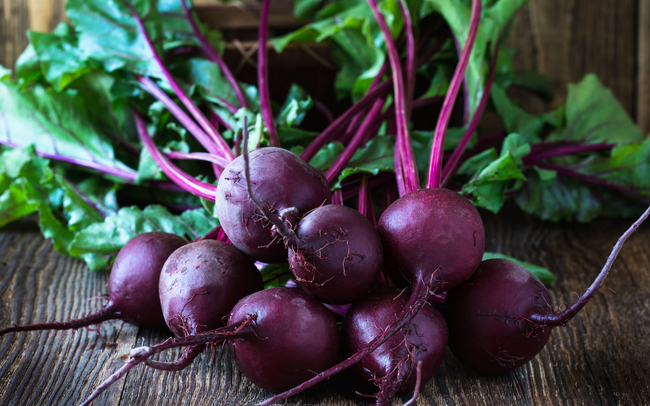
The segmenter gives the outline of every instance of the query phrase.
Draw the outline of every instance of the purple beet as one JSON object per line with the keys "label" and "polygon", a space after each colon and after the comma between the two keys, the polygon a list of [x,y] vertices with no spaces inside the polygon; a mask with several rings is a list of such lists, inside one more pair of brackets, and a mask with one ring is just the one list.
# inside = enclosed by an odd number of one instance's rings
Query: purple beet
{"label": "purple beet", "polygon": [[[425,305],[404,328],[350,369],[357,379],[367,384],[372,383],[378,387],[377,405],[389,404],[399,390],[414,390],[419,380],[423,384],[433,378],[443,359],[448,339],[448,330],[444,319],[440,313],[429,305]],[[352,305],[345,317],[342,328],[342,341],[343,355],[347,357],[368,346],[375,337],[382,334],[385,328],[394,322],[408,301],[408,296],[397,289],[387,288],[375,291]],[[420,377],[416,371],[417,363],[421,363]]]}
{"label": "purple beet", "polygon": [[474,205],[466,198],[458,193],[442,188],[430,188],[415,191],[404,195],[388,207],[380,217],[378,224],[378,230],[385,248],[385,256],[390,265],[387,269],[392,270],[390,276],[397,285],[404,286],[417,283],[419,273],[427,279],[431,274],[439,286],[438,293],[458,285],[470,276],[481,262],[484,251],[485,241],[484,228],[480,215]]}
{"label": "purple beet", "polygon": [[228,325],[239,325],[252,315],[256,317],[252,327],[255,336],[237,338],[229,340],[230,349],[238,367],[247,378],[264,389],[277,393],[294,387],[335,364],[340,356],[340,344],[339,331],[332,313],[311,296],[297,289],[285,288],[274,288],[255,293],[243,299],[233,308]]}
{"label": "purple beet", "polygon": [[[263,201],[269,211],[281,217],[294,227],[299,217],[313,209],[329,202],[331,196],[328,184],[321,172],[308,164],[290,151],[280,148],[268,147],[250,151],[250,175],[256,195]],[[219,180],[216,194],[215,209],[221,225],[228,237],[235,246],[247,255],[257,260],[267,263],[279,263],[287,261],[287,250],[282,240],[274,230],[272,224],[248,196],[243,155],[233,160],[224,170]]]}
{"label": "purple beet", "polygon": [[552,329],[566,324],[583,308],[601,286],[608,274],[616,257],[627,239],[650,214],[650,207],[619,239],[601,272],[582,296],[564,310],[560,310],[553,306],[549,293],[542,283],[530,272],[514,262],[502,259],[494,259],[483,261],[480,266],[468,280],[448,292],[446,300],[449,331],[450,337],[449,346],[454,355],[466,366],[478,372],[489,374],[501,373],[513,370],[525,364],[541,351],[547,342]]}
{"label": "purple beet", "polygon": [[124,320],[142,327],[165,328],[166,324],[162,312],[158,292],[159,277],[164,263],[175,250],[187,244],[186,240],[176,235],[162,232],[152,232],[138,235],[130,240],[120,251],[115,259],[109,279],[109,292],[108,299],[100,311],[85,317],[65,322],[57,322],[24,326],[16,326],[0,330],[0,336],[10,332],[42,330],[59,330],[74,329],[100,323],[109,320]]}
{"label": "purple beet", "polygon": [[[235,247],[224,242],[213,240],[202,240],[188,244],[174,252],[167,260],[160,275],[159,292],[163,315],[168,327],[176,337],[183,337],[222,327],[233,306],[242,298],[252,293],[263,289],[263,281],[260,273],[253,263]],[[203,350],[204,346],[195,346],[188,349],[179,360],[169,363],[148,360],[147,365],[163,370],[180,370],[189,365]]]}
{"label": "purple beet", "polygon": [[316,298],[328,304],[345,304],[357,300],[369,291],[376,283],[381,272],[383,261],[383,250],[379,236],[370,221],[358,211],[342,205],[325,205],[310,212],[299,222],[296,231],[296,244],[289,248],[290,267],[292,272],[302,287]]}

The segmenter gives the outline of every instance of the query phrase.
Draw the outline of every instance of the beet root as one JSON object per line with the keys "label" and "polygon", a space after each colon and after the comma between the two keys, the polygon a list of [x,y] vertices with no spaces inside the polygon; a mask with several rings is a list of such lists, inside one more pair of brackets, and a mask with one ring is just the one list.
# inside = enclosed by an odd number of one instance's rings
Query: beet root
{"label": "beet root", "polygon": [[438,293],[453,288],[469,277],[481,262],[485,245],[484,227],[478,211],[468,199],[458,193],[442,188],[428,188],[408,193],[390,205],[380,217],[377,228],[384,246],[386,260],[391,265],[386,268],[394,271],[389,275],[398,286],[405,286],[416,283],[420,272],[425,279],[432,274],[439,283]]}
{"label": "beet root", "polygon": [[340,205],[324,205],[310,212],[299,222],[296,231],[297,247],[289,247],[289,259],[291,270],[302,287],[320,301],[330,304],[344,304],[353,302],[368,292],[378,280],[383,264],[383,250],[379,236],[372,224],[367,218],[354,209]]}
{"label": "beet root", "polygon": [[233,309],[229,321],[229,325],[240,325],[252,316],[255,320],[252,325],[253,336],[229,339],[229,347],[240,371],[254,383],[264,389],[277,393],[294,387],[335,364],[340,356],[340,342],[339,331],[332,313],[312,297],[298,289],[286,288],[273,288],[254,293],[241,300]]}
{"label": "beet root", "polygon": [[502,259],[494,259],[483,261],[480,266],[468,280],[448,292],[446,300],[451,352],[464,364],[475,371],[491,374],[505,372],[518,368],[534,357],[546,344],[552,328],[565,325],[583,308],[599,289],[608,275],[618,254],[629,237],[650,215],[649,207],[618,240],[600,272],[587,290],[575,301],[563,310],[553,307],[547,290],[539,280],[523,267],[511,261]]}
{"label": "beet root", "polygon": [[464,283],[449,291],[446,299],[448,324],[450,336],[449,347],[456,358],[467,367],[475,371],[488,374],[503,373],[517,368],[528,362],[545,346],[552,330],[550,326],[545,326],[531,320],[533,315],[548,315],[552,313],[551,300],[547,289],[533,274],[523,267],[511,261],[500,259],[491,259],[482,262],[474,274]]}
{"label": "beet root", "polygon": [[218,328],[224,326],[224,319],[236,303],[242,298],[263,288],[263,281],[260,273],[253,263],[242,253],[233,246],[216,240],[203,240],[189,244],[174,252],[168,259],[160,276],[159,291],[163,314],[170,329],[176,336],[180,337]]}
{"label": "beet root", "polygon": [[[425,305],[404,328],[350,369],[357,379],[369,386],[368,383],[373,383],[380,388],[377,396],[378,404],[390,403],[398,390],[405,389],[415,389],[418,378],[416,367],[421,362],[421,384],[428,382],[435,374],[443,360],[448,340],[448,330],[444,319],[440,313],[429,305]],[[387,288],[374,291],[362,299],[354,303],[346,315],[342,327],[342,341],[343,355],[347,357],[368,346],[370,342],[395,320],[407,303],[408,297],[397,289]]]}
{"label": "beet root", "polygon": [[186,244],[186,240],[177,235],[161,232],[151,232],[135,236],[122,248],[115,259],[109,279],[109,292],[108,299],[100,311],[85,317],[65,322],[46,323],[27,326],[16,326],[0,330],[0,336],[10,332],[44,330],[63,330],[80,328],[110,320],[124,320],[142,327],[159,328],[165,328],[166,324],[162,312],[158,292],[158,285],[161,271],[166,260],[175,250]]}
{"label": "beet root", "polygon": [[[290,151],[279,148],[268,147],[250,151],[250,177],[257,195],[267,206],[271,212],[280,216],[293,226],[301,215],[319,206],[329,202],[331,194],[326,180],[321,172],[308,164]],[[215,210],[225,233],[233,244],[248,256],[266,263],[279,263],[287,261],[287,250],[282,240],[273,230],[273,226],[249,197],[244,170],[244,160],[243,155],[234,159],[224,170],[219,180],[216,193]]]}

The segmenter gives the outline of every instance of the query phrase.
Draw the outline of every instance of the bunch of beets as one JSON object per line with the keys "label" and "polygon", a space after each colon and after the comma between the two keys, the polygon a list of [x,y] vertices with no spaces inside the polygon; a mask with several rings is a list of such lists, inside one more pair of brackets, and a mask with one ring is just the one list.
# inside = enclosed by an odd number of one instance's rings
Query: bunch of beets
{"label": "bunch of beets", "polygon": [[[160,344],[132,349],[130,360],[95,390],[82,404],[86,405],[138,363],[162,370],[181,370],[190,364],[207,346],[226,341],[240,370],[255,384],[277,395],[259,404],[268,406],[350,368],[360,384],[376,386],[376,405],[388,405],[400,390],[415,390],[435,376],[447,346],[462,363],[475,371],[491,374],[507,372],[524,365],[545,346],[552,328],[569,322],[601,286],[625,240],[650,213],[646,211],[620,239],[596,280],[578,300],[561,310],[553,306],[547,288],[524,267],[504,259],[483,260],[485,237],[482,220],[475,206],[462,194],[440,187],[457,162],[451,160],[442,168],[444,136],[478,29],[481,1],[472,1],[471,26],[435,129],[427,186],[421,189],[408,131],[414,68],[417,64],[412,36],[407,35],[407,60],[402,62],[375,0],[367,0],[386,39],[392,79],[374,83],[368,93],[308,146],[300,157],[280,147],[266,88],[266,50],[259,51],[260,105],[271,146],[250,150],[246,123],[242,132],[242,153],[237,156],[175,83],[170,74],[167,79],[202,128],[187,128],[207,148],[219,178],[217,186],[196,179],[181,170],[156,147],[138,110],[133,113],[142,143],[169,179],[189,192],[214,201],[220,226],[204,238],[191,243],[177,236],[156,231],[133,238],[116,257],[110,277],[108,301],[97,314],[69,322],[10,327],[0,331],[0,335],[18,331],[77,328],[119,318],[145,327],[168,327],[175,337]],[[377,222],[366,177],[360,179],[358,209],[344,206],[342,194],[331,194],[329,185],[368,136],[387,99],[392,82],[396,125],[395,184],[399,197],[385,206]],[[306,163],[334,135],[356,117],[358,125],[344,152],[325,174]],[[295,283],[291,286],[266,289],[256,263],[288,263]],[[148,79],[141,77],[140,82],[186,124],[192,120]],[[174,362],[154,361],[151,356],[166,349],[183,346],[182,356]],[[259,43],[265,43],[270,0],[263,1]],[[408,33],[410,17],[403,0],[400,5]],[[211,54],[206,44],[206,53],[223,66],[217,53]]]}

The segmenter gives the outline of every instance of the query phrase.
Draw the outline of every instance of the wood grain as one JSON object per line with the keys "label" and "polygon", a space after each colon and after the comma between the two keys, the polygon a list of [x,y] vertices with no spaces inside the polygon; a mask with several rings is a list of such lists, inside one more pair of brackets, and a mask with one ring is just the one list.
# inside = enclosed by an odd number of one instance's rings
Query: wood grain
{"label": "wood grain", "polygon": [[650,1],[639,0],[638,23],[638,46],[638,76],[637,80],[638,84],[637,89],[637,120],[645,134],[650,133]]}
{"label": "wood grain", "polygon": [[637,35],[635,22],[638,2],[631,0],[532,0],[517,14],[506,44],[518,49],[518,55],[515,59],[515,68],[534,70],[546,75],[553,85],[556,95],[550,106],[543,106],[539,103],[528,106],[536,110],[554,108],[563,103],[566,98],[566,83],[578,82],[585,74],[595,73],[605,86],[609,87],[630,114],[634,116],[636,112],[636,43]]}
{"label": "wood grain", "polygon": [[[436,377],[424,387],[417,405],[650,405],[650,364],[646,361],[650,354],[650,238],[650,223],[641,227],[624,248],[606,285],[576,318],[565,327],[555,329],[545,349],[530,363],[514,372],[497,376],[482,376],[467,370],[448,353]],[[100,327],[109,345],[94,332],[83,330],[74,333],[34,332],[0,337],[0,405],[76,405],[107,376],[122,364],[130,348],[159,342],[168,336],[163,332],[136,328],[119,322]],[[82,263],[59,255],[33,228],[25,231],[25,222],[0,230],[0,325],[65,319],[95,310],[101,305],[99,300],[85,300],[105,292],[105,275],[88,271]],[[482,213],[486,228],[487,249],[515,256],[523,260],[549,267],[559,278],[550,291],[558,304],[572,300],[571,292],[581,292],[589,285],[604,263],[612,246],[631,221],[601,221],[589,224],[550,224],[524,214],[510,206],[500,216]],[[237,370],[226,348],[217,347],[202,356],[187,370],[175,373],[137,367],[93,404],[102,406],[161,405],[250,405],[270,395],[251,384]],[[343,376],[288,401],[287,405],[354,405],[363,403],[363,398],[354,395]],[[160,359],[171,360],[180,353],[176,351],[162,354]],[[396,405],[407,400],[411,394],[403,393]]]}

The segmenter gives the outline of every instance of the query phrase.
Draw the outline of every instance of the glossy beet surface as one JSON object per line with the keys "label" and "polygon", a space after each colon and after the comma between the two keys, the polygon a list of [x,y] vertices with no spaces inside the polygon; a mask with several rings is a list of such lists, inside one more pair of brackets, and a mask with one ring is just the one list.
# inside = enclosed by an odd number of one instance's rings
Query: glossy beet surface
{"label": "glossy beet surface", "polygon": [[[425,305],[409,324],[377,349],[351,368],[356,377],[367,383],[374,377],[381,378],[391,375],[399,364],[404,374],[405,381],[399,386],[403,389],[413,389],[416,381],[415,367],[418,361],[422,361],[422,385],[434,376],[443,359],[448,340],[448,330],[443,316],[429,305]],[[342,330],[342,341],[343,353],[346,357],[363,348],[376,336],[382,333],[384,328],[394,321],[408,300],[408,293],[392,288],[384,288],[371,293],[351,306],[344,320]]]}
{"label": "glossy beet surface", "polygon": [[[322,173],[288,150],[269,147],[250,151],[250,173],[255,194],[267,204],[272,212],[282,214],[283,209],[296,208],[295,212],[287,217],[293,227],[301,215],[328,202],[330,198],[330,189]],[[239,156],[226,167],[219,180],[216,195],[215,209],[221,225],[231,242],[246,255],[266,263],[278,263],[287,261],[287,251],[281,238],[271,232],[271,225],[254,203],[249,197],[246,186],[243,156]]]}
{"label": "glossy beet surface", "polygon": [[342,205],[326,205],[309,212],[299,223],[296,232],[299,242],[298,250],[290,248],[289,253],[291,270],[303,288],[321,301],[331,304],[345,304],[355,301],[368,292],[375,284],[380,274],[383,262],[383,251],[379,235],[369,220],[356,210]]}
{"label": "glossy beet surface", "polygon": [[448,292],[446,302],[448,307],[447,318],[450,334],[449,346],[454,355],[465,365],[471,369],[481,373],[494,374],[513,370],[528,362],[545,346],[552,328],[539,325],[529,320],[534,313],[543,316],[549,314],[551,301],[547,289],[532,273],[516,263],[502,259],[491,259],[483,262],[472,276],[462,284]]}
{"label": "glossy beet surface", "polygon": [[180,337],[199,332],[222,327],[232,307],[242,298],[263,288],[263,282],[259,271],[247,257],[233,246],[226,243],[213,240],[203,240],[189,244],[174,252],[166,262],[160,277],[159,293],[163,312],[168,326],[175,335]]}
{"label": "glossy beet surface", "polygon": [[229,347],[240,371],[254,383],[262,388],[275,393],[290,389],[335,364],[340,357],[340,343],[339,332],[333,314],[315,299],[301,290],[289,288],[274,288],[258,292],[244,298],[234,307],[229,322],[230,326],[241,323],[251,315],[258,316],[252,326],[254,333],[249,337],[229,340]]}
{"label": "glossy beet surface", "polygon": [[485,238],[483,223],[477,210],[467,198],[455,192],[440,188],[431,188],[416,191],[405,195],[389,206],[380,217],[377,228],[383,242],[386,260],[391,264],[386,268],[392,271],[390,276],[397,285],[405,286],[408,282],[414,283],[420,271],[427,278],[435,272],[434,279],[443,283],[439,292],[456,286],[469,277],[480,263],[484,252]]}
{"label": "glossy beet surface", "polygon": [[158,328],[165,328],[166,324],[162,313],[158,291],[158,285],[162,268],[168,257],[179,248],[187,244],[187,241],[179,236],[162,232],[152,232],[138,235],[130,240],[119,252],[114,262],[109,279],[109,302],[114,309],[128,320],[139,326]]}

